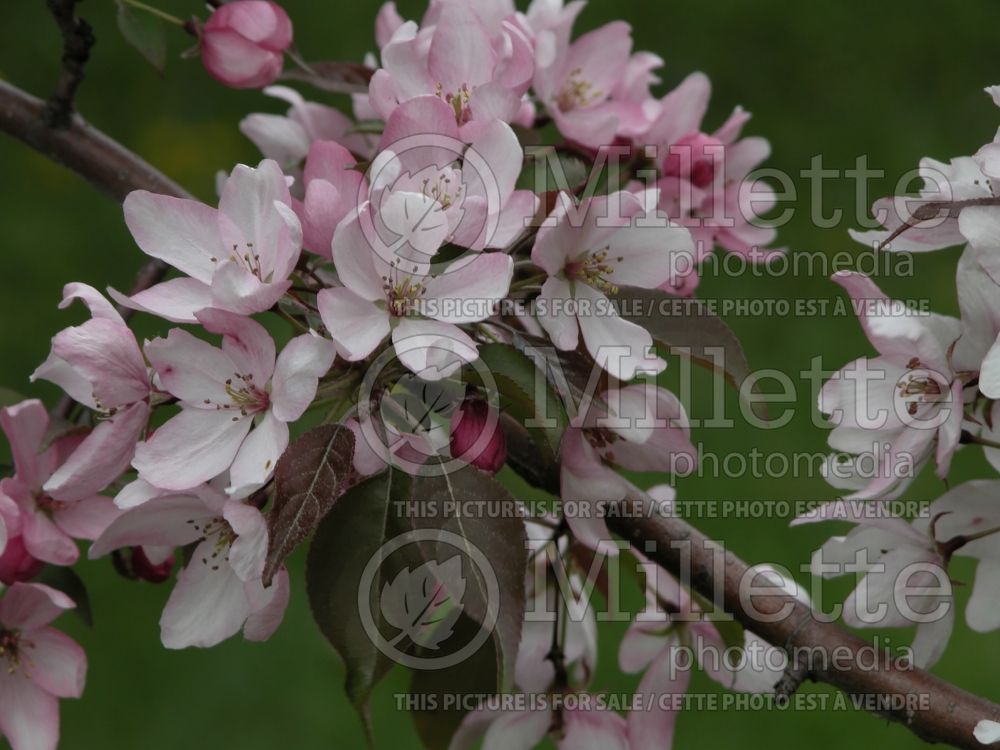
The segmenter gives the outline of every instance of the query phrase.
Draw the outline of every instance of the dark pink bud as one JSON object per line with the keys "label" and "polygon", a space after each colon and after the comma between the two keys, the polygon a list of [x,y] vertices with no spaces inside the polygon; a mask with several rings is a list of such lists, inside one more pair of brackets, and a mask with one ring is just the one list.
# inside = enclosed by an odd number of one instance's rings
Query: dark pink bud
{"label": "dark pink bud", "polygon": [[286,12],[277,4],[268,0],[237,0],[219,6],[202,29],[201,48],[203,63],[210,74],[222,83],[233,88],[261,88],[274,82],[282,72],[285,52],[292,44],[292,24]]}
{"label": "dark pink bud", "polygon": [[175,562],[175,558],[173,554],[168,555],[167,558],[157,563],[151,562],[142,547],[133,547],[131,560],[132,572],[136,578],[153,583],[162,583],[170,578]]}
{"label": "dark pink bud", "polygon": [[689,180],[696,188],[703,189],[711,185],[714,180],[717,169],[721,167],[724,155],[722,142],[704,133],[696,133],[682,138],[671,145],[663,167],[664,175],[680,177]]}
{"label": "dark pink bud", "polygon": [[468,399],[452,414],[450,446],[452,456],[475,466],[481,470],[490,474],[496,474],[506,462],[507,452],[505,437],[499,426],[499,414],[481,399]]}
{"label": "dark pink bud", "polygon": [[33,557],[26,549],[21,536],[16,536],[9,539],[3,553],[0,557],[0,582],[6,585],[11,585],[18,582],[27,582],[34,578],[44,567],[44,563]]}

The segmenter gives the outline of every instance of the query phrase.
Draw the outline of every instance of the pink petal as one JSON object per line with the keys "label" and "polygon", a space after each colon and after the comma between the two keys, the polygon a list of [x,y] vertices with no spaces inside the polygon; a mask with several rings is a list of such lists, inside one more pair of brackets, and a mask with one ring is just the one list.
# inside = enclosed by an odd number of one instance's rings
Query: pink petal
{"label": "pink petal", "polygon": [[215,266],[211,259],[227,255],[219,229],[216,210],[197,201],[155,194],[144,191],[136,191],[129,194],[123,203],[126,223],[136,242],[146,254],[164,261],[191,277],[205,283],[210,282]]}
{"label": "pink petal", "polygon": [[392,339],[397,357],[409,370],[426,380],[436,380],[448,377],[465,363],[474,361],[479,357],[475,341],[455,325],[438,321],[403,318],[392,332]]}
{"label": "pink petal", "polygon": [[335,348],[332,342],[315,334],[304,334],[291,340],[282,351],[277,360],[272,382],[271,397],[271,407],[275,417],[283,422],[293,422],[299,419],[315,398],[319,380],[331,369],[335,356]]}
{"label": "pink petal", "polygon": [[109,287],[109,295],[121,306],[160,317],[171,322],[182,323],[197,323],[196,313],[212,304],[211,288],[207,283],[191,278],[176,278],[161,283],[129,297]]}
{"label": "pink petal", "polygon": [[579,340],[579,326],[576,317],[566,303],[572,303],[573,297],[570,283],[558,277],[550,276],[542,286],[541,293],[536,301],[536,313],[538,321],[558,350],[575,350]]}
{"label": "pink petal", "polygon": [[235,366],[235,371],[243,375],[251,374],[254,381],[261,388],[270,380],[274,371],[276,352],[274,341],[263,326],[250,318],[227,312],[215,310],[205,310],[198,314],[198,321],[210,332],[223,335],[222,349]]}
{"label": "pink petal", "polygon": [[34,583],[14,583],[0,599],[0,622],[10,628],[25,630],[34,630],[44,627],[65,611],[76,607],[75,603],[65,594],[46,585]]}
{"label": "pink petal", "polygon": [[463,85],[471,89],[490,80],[496,63],[489,35],[472,10],[458,4],[446,5],[434,32],[428,55],[428,69],[432,79],[441,85],[445,94],[456,94]]}
{"label": "pink petal", "polygon": [[263,573],[268,545],[268,535],[267,524],[263,515],[256,507],[237,501],[228,501],[224,510],[224,517],[237,536],[230,549],[229,563],[240,580],[247,582],[260,579]]}
{"label": "pink petal", "polygon": [[427,280],[425,284],[425,293],[421,301],[421,313],[436,320],[458,324],[484,320],[493,314],[499,302],[505,298],[509,290],[513,271],[513,262],[510,256],[503,253],[487,253],[474,255],[451,264],[443,273]]}
{"label": "pink petal", "polygon": [[87,674],[87,658],[85,652],[73,639],[57,630],[50,628],[31,631],[29,636],[32,646],[25,655],[24,668],[30,678],[41,688],[52,695],[61,698],[79,698],[82,694]]}
{"label": "pink petal", "polygon": [[[641,710],[629,712],[627,723],[631,750],[661,750],[672,746],[677,716],[677,712],[656,707],[650,711]],[[671,658],[671,651],[669,649],[647,669],[637,689],[637,693],[642,696],[656,696],[660,700],[675,695],[682,695],[687,692],[691,674],[690,670],[680,670],[674,667]]]}
{"label": "pink petal", "polygon": [[158,487],[170,490],[184,490],[208,481],[229,469],[252,424],[252,417],[232,416],[229,411],[189,408],[183,410],[158,429],[148,441],[138,444],[133,464],[141,478]]}
{"label": "pink petal", "polygon": [[38,454],[49,426],[49,417],[42,402],[36,399],[30,399],[18,404],[0,409],[0,424],[10,444],[18,478],[29,488],[36,488],[47,478],[38,474]]}
{"label": "pink petal", "polygon": [[371,354],[390,332],[390,320],[387,312],[354,293],[351,289],[344,287],[321,290],[317,296],[317,304],[323,321],[337,345],[338,352],[349,361],[359,361]]}
{"label": "pink petal", "polygon": [[149,404],[142,400],[98,423],[71,455],[45,483],[44,490],[57,500],[74,501],[93,495],[103,490],[127,470],[133,457],[136,445],[146,427],[150,412]]}
{"label": "pink petal", "polygon": [[146,366],[133,334],[125,325],[102,319],[93,319],[79,326],[65,329],[53,338],[52,353],[67,362],[92,384],[94,399],[105,409],[133,403],[149,395],[149,381]]}
{"label": "pink petal", "polygon": [[232,359],[219,349],[181,329],[172,329],[166,338],[159,338],[147,343],[144,348],[146,356],[157,373],[161,387],[183,401],[193,406],[215,410],[218,405],[228,405],[232,400],[226,390],[226,381],[234,378],[239,371]]}
{"label": "pink petal", "polygon": [[265,588],[257,581],[245,583],[244,589],[250,602],[251,612],[244,625],[243,634],[248,641],[260,642],[268,640],[281,624],[290,596],[290,584],[288,570],[282,567],[276,574],[270,587]]}
{"label": "pink petal", "polygon": [[65,285],[63,291],[63,299],[59,306],[61,310],[71,305],[74,300],[81,300],[88,308],[93,318],[106,320],[122,325],[126,324],[119,313],[109,301],[96,289],[84,283],[74,282]]}
{"label": "pink petal", "polygon": [[287,423],[279,420],[270,410],[264,414],[263,420],[252,429],[240,448],[232,463],[230,470],[230,485],[227,491],[238,496],[243,496],[265,484],[272,474],[279,459],[287,447],[289,439],[289,429]]}
{"label": "pink petal", "polygon": [[202,36],[201,50],[202,60],[208,72],[215,78],[225,85],[236,88],[260,88],[274,82],[281,73],[283,66],[283,55],[264,48],[250,41],[237,32],[229,30],[219,30]]}
{"label": "pink petal", "polygon": [[532,750],[545,739],[552,721],[552,713],[544,710],[514,712],[502,714],[487,730],[483,739],[482,750]]}
{"label": "pink petal", "polygon": [[111,498],[95,494],[93,497],[69,503],[55,511],[54,520],[60,529],[75,539],[95,540],[101,536],[114,520],[118,518],[122,513]]}
{"label": "pink petal", "polygon": [[172,548],[189,544],[201,538],[204,530],[204,520],[214,515],[200,498],[189,495],[175,495],[159,498],[142,506],[127,511],[114,520],[89,549],[89,559],[96,559],[116,549],[133,546],[159,546]]}
{"label": "pink petal", "polygon": [[75,564],[79,556],[79,550],[71,538],[56,525],[46,512],[37,508],[32,512],[24,512],[23,519],[22,537],[27,551],[35,558],[55,565],[66,566]]}
{"label": "pink petal", "polygon": [[56,750],[59,739],[59,720],[58,699],[34,683],[21,670],[9,675],[5,670],[0,676],[0,731],[9,741],[13,750]]}
{"label": "pink petal", "polygon": [[[560,750],[630,750],[628,728],[624,719],[612,710],[604,709],[584,710],[564,710],[565,734],[557,744]],[[661,740],[660,748],[664,747]]]}

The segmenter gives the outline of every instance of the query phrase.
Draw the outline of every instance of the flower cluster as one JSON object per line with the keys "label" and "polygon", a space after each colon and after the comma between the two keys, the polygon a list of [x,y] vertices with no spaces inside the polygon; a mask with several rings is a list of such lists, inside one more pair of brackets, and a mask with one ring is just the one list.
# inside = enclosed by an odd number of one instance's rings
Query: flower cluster
{"label": "flower cluster", "polygon": [[[812,565],[817,576],[848,572],[842,565],[861,553],[865,559],[864,578],[845,606],[845,622],[858,627],[919,625],[912,649],[918,666],[933,666],[944,650],[953,629],[954,609],[948,566],[954,554],[980,561],[966,616],[970,628],[983,633],[1000,627],[994,603],[999,580],[995,571],[1000,550],[994,537],[1000,530],[996,499],[1000,484],[994,480],[976,480],[955,487],[928,506],[920,517],[911,521],[895,516],[886,504],[902,495],[924,465],[933,465],[938,477],[947,481],[954,453],[964,445],[980,446],[992,468],[1000,470],[1000,218],[1000,199],[992,181],[1000,176],[996,161],[997,142],[946,163],[927,158],[919,164],[924,187],[918,196],[894,196],[877,201],[871,210],[885,228],[851,235],[886,252],[927,252],[959,245],[964,247],[955,272],[960,318],[915,310],[886,296],[871,279],[857,273],[840,272],[832,279],[849,293],[856,315],[877,356],[857,359],[834,374],[819,394],[819,409],[831,418],[830,446],[835,452],[826,464],[828,482],[844,492],[844,497],[795,521],[849,520],[857,525],[847,537],[834,537],[817,553]],[[860,617],[853,601],[859,596],[886,613],[877,619]],[[915,592],[905,612],[899,612],[899,591],[909,586]],[[1000,105],[1000,87],[986,89]],[[825,564],[842,564],[839,572],[831,573]]]}

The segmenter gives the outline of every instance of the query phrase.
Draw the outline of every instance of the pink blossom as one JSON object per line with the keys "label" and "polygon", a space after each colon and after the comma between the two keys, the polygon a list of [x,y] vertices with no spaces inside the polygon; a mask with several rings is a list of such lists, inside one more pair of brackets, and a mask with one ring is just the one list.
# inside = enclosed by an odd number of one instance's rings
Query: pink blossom
{"label": "pink blossom", "polygon": [[656,215],[656,192],[638,195],[622,192],[587,199],[577,208],[569,196],[560,192],[555,208],[539,231],[532,252],[532,261],[548,274],[536,304],[538,320],[558,349],[575,350],[581,333],[586,347],[597,363],[619,380],[631,380],[638,371],[659,372],[666,366],[663,360],[651,355],[652,337],[646,329],[617,315],[607,296],[622,287],[657,288],[674,278],[678,270],[691,266],[694,250],[690,234],[686,229],[671,225]]}
{"label": "pink blossom", "polygon": [[162,642],[166,648],[211,647],[243,630],[244,637],[253,641],[267,640],[280,624],[288,601],[289,587],[287,571],[282,567],[270,587],[265,588],[261,581],[268,544],[266,520],[255,506],[227,498],[225,494],[206,485],[182,494],[164,496],[126,512],[95,542],[90,551],[92,560],[119,548],[136,546],[170,548],[196,544],[189,562],[181,572],[160,620]]}
{"label": "pink blossom", "polygon": [[[843,455],[831,466],[831,484],[855,491],[849,497],[862,498],[894,496],[904,489],[922,463],[934,454],[939,476],[946,476],[960,437],[963,415],[963,381],[954,373],[948,352],[960,335],[960,321],[943,315],[913,313],[903,303],[888,299],[869,278],[854,272],[837,272],[832,280],[847,290],[864,331],[879,355],[874,358],[861,358],[845,366],[824,385],[819,396],[819,411],[830,415],[834,428],[827,439],[831,447]],[[844,454],[874,454],[878,464],[873,476],[853,476],[851,461]]]}
{"label": "pink blossom", "polygon": [[64,297],[60,307],[65,308],[76,299],[82,300],[91,311],[92,319],[81,325],[65,329],[54,337],[49,358],[32,374],[32,379],[48,380],[60,386],[75,400],[96,412],[97,423],[84,440],[44,484],[43,491],[60,501],[81,500],[102,491],[128,469],[137,443],[146,427],[150,413],[150,377],[142,354],[134,335],[114,307],[96,290],[84,284],[69,284],[64,289]]}
{"label": "pink blossom", "polygon": [[[946,647],[954,625],[954,605],[947,570],[949,560],[937,542],[952,538],[953,534],[942,535],[938,521],[920,517],[911,523],[886,511],[875,514],[864,514],[856,501],[836,501],[793,521],[793,525],[826,520],[849,520],[857,525],[847,536],[833,536],[814,554],[812,564],[813,574],[828,578],[855,572],[854,564],[861,564],[864,576],[843,604],[843,621],[851,627],[908,627],[917,624],[917,633],[911,645],[915,666],[928,669],[937,662]],[[996,586],[991,573],[984,575],[987,585],[980,595],[992,596]],[[951,524],[952,528],[966,527],[970,508],[963,508],[961,517]],[[932,507],[933,514],[951,511],[935,503]],[[970,612],[975,605],[982,611],[983,599],[978,606],[970,602]],[[901,590],[908,587],[912,590],[904,595]]]}
{"label": "pink blossom", "polygon": [[381,49],[382,68],[374,72],[369,89],[369,104],[383,120],[388,120],[397,106],[416,97],[435,96],[447,103],[464,139],[475,137],[481,125],[496,120],[510,123],[521,109],[521,96],[529,87],[533,70],[533,46],[525,28],[514,18],[498,22],[484,22],[475,9],[464,3],[448,2],[433,4],[422,28],[410,21],[397,26],[389,41]]}
{"label": "pink blossom", "polygon": [[[15,463],[15,476],[0,480],[0,493],[16,503],[19,510],[20,539],[26,554],[39,560],[57,565],[73,565],[80,553],[73,539],[96,539],[118,513],[111,499],[95,494],[70,501],[54,500],[43,488],[86,442],[86,438],[73,434],[58,438],[48,447],[44,447],[49,427],[49,416],[39,400],[29,400],[0,410],[0,424],[10,443]],[[30,566],[30,560],[23,558],[16,567]]]}
{"label": "pink blossom", "polygon": [[320,141],[336,141],[352,152],[364,156],[371,156],[374,144],[373,136],[349,132],[353,125],[351,119],[335,108],[305,100],[296,90],[283,86],[270,86],[263,90],[264,94],[287,102],[291,106],[285,115],[258,113],[248,115],[239,124],[240,129],[258,148],[264,157],[276,161],[287,174],[296,175],[295,171],[307,156],[313,143]]}
{"label": "pink blossom", "polygon": [[561,443],[561,496],[564,503],[580,505],[565,517],[575,537],[584,545],[613,556],[617,551],[600,510],[602,505],[622,499],[626,495],[627,484],[613,467],[640,472],[669,472],[679,476],[689,474],[697,466],[697,453],[690,441],[686,414],[678,399],[667,390],[650,384],[638,384],[603,393],[599,404],[596,400],[566,430]]}
{"label": "pink blossom", "polygon": [[293,210],[285,177],[274,161],[264,159],[256,169],[239,164],[224,183],[218,210],[195,201],[135,190],[124,202],[125,220],[138,246],[148,255],[160,259],[188,275],[158,284],[129,298],[111,289],[112,298],[125,306],[157,315],[173,322],[197,323],[196,313],[209,307],[245,315],[264,311],[273,307],[291,285],[289,279],[300,254],[303,230]]}
{"label": "pink blossom", "polygon": [[317,254],[327,258],[332,258],[332,239],[337,226],[348,215],[356,210],[360,198],[368,193],[364,175],[357,169],[354,157],[347,149],[333,141],[315,141],[310,148],[303,175],[304,194],[301,201],[293,198],[293,206],[302,226],[304,247]]}
{"label": "pink blossom", "polygon": [[984,248],[968,245],[959,261],[956,280],[962,325],[961,336],[956,343],[952,356],[954,368],[960,372],[979,373],[978,384],[981,393],[991,399],[1000,399],[1000,284],[986,269],[996,264],[994,247]]}
{"label": "pink blossom", "polygon": [[[656,107],[648,98],[648,84],[654,80],[648,73],[663,62],[656,57],[645,53],[633,59],[630,26],[623,22],[613,22],[580,36],[574,43],[557,46],[551,64],[537,69],[534,78],[534,87],[540,101],[544,105],[562,134],[572,141],[593,148],[611,144],[617,136],[632,137],[642,135],[648,128]],[[558,45],[564,37],[558,33],[552,40]],[[644,83],[646,97],[642,96]],[[633,99],[638,94],[641,100]]]}
{"label": "pink blossom", "polygon": [[157,374],[160,387],[178,398],[182,410],[137,447],[133,463],[142,480],[161,490],[185,490],[230,471],[230,493],[243,495],[266,484],[289,441],[288,423],[298,420],[315,397],[319,378],[328,373],[334,358],[333,344],[312,333],[293,338],[276,359],[274,341],[259,322],[230,313],[204,310],[197,317],[206,330],[224,336],[221,349],[176,328],[165,337],[146,343],[145,352]]}
{"label": "pink blossom", "polygon": [[[754,260],[762,260],[785,251],[765,247],[773,242],[776,232],[773,227],[759,226],[750,222],[774,206],[774,191],[763,181],[751,179],[749,175],[771,153],[767,140],[754,137],[740,138],[741,129],[751,115],[737,107],[728,120],[711,135],[701,130],[711,93],[711,83],[703,73],[693,73],[661,100],[659,114],[643,138],[657,147],[661,168],[659,208],[673,221],[690,229],[696,248],[696,260],[700,263],[718,246]],[[692,268],[690,273],[664,286],[667,291],[689,295],[698,282]]]}
{"label": "pink blossom", "polygon": [[74,640],[48,625],[61,613],[76,606],[65,594],[41,584],[16,583],[0,597],[0,734],[5,735],[13,750],[55,750],[59,737],[59,721],[58,700],[62,698],[80,698],[86,679],[87,661],[84,651]]}
{"label": "pink blossom", "polygon": [[430,380],[447,377],[464,362],[474,361],[478,356],[476,342],[457,325],[481,321],[489,317],[508,291],[512,274],[512,260],[508,255],[497,253],[473,254],[432,270],[430,262],[450,230],[439,203],[424,193],[400,191],[384,195],[378,213],[368,202],[338,226],[333,240],[333,257],[343,287],[324,289],[318,295],[319,312],[341,355],[350,362],[365,359],[391,334],[396,355],[408,369]]}
{"label": "pink blossom", "polygon": [[284,53],[292,44],[292,23],[282,7],[268,0],[235,0],[216,8],[202,30],[200,45],[203,62],[207,71],[222,84],[235,88],[260,88],[275,81],[282,72]]}
{"label": "pink blossom", "polygon": [[945,203],[993,197],[990,181],[971,157],[957,157],[947,163],[928,158],[919,161],[919,175],[925,183],[917,196],[891,196],[877,200],[872,207],[872,214],[884,229],[861,231],[849,230],[851,237],[859,242],[894,252],[928,252],[965,243],[967,239],[975,244],[979,241],[985,228],[983,220],[993,220],[997,208],[974,207],[956,211],[936,209],[928,204]]}
{"label": "pink blossom", "polygon": [[[389,197],[398,192],[421,193],[432,200],[430,216],[439,217],[447,223],[447,241],[472,249],[506,248],[520,235],[537,211],[539,200],[530,190],[514,190],[523,162],[523,150],[511,128],[500,120],[484,124],[468,146],[458,138],[459,131],[449,106],[436,97],[417,97],[399,106],[388,119],[380,144],[381,155],[370,172],[377,185],[371,199],[375,205],[384,204]],[[454,165],[460,157],[462,166]]]}

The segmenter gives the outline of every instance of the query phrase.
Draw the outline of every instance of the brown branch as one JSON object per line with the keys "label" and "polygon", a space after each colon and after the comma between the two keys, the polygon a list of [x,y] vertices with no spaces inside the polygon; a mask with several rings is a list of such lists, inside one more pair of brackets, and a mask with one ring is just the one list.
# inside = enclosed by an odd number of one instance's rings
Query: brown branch
{"label": "brown branch", "polygon": [[[980,747],[971,732],[980,719],[1000,720],[1000,707],[921,671],[893,668],[886,657],[876,670],[860,662],[864,642],[836,625],[815,620],[810,609],[788,596],[775,595],[754,599],[750,608],[740,601],[739,588],[748,566],[729,552],[720,567],[720,548],[683,520],[661,516],[654,508],[652,499],[633,487],[628,498],[632,513],[608,520],[611,528],[646,552],[648,542],[655,542],[655,550],[647,553],[653,560],[676,575],[688,564],[693,587],[703,595],[714,599],[716,583],[722,583],[725,609],[771,644],[790,649],[795,646],[828,650],[845,649],[852,657],[846,669],[814,668],[809,676],[853,694],[882,695],[927,695],[929,710],[887,712],[884,716],[902,723],[922,739],[973,749]],[[46,127],[40,116],[45,104],[7,84],[0,82],[0,129],[79,174],[119,201],[132,190],[145,189],[187,198],[187,192],[138,157],[75,117],[68,130],[58,131]],[[554,467],[535,467],[539,453],[533,450],[523,429],[505,419],[511,464],[540,485],[558,489],[558,475],[553,473]],[[156,283],[163,274],[162,264],[152,263],[142,272],[132,293]],[[793,608],[790,616],[769,623],[764,620],[787,604]]]}
{"label": "brown branch", "polygon": [[47,0],[47,5],[59,28],[63,39],[62,69],[56,90],[44,110],[45,121],[51,128],[70,128],[73,114],[75,94],[84,76],[84,69],[96,40],[91,26],[84,20],[76,17],[75,8],[78,0]]}

